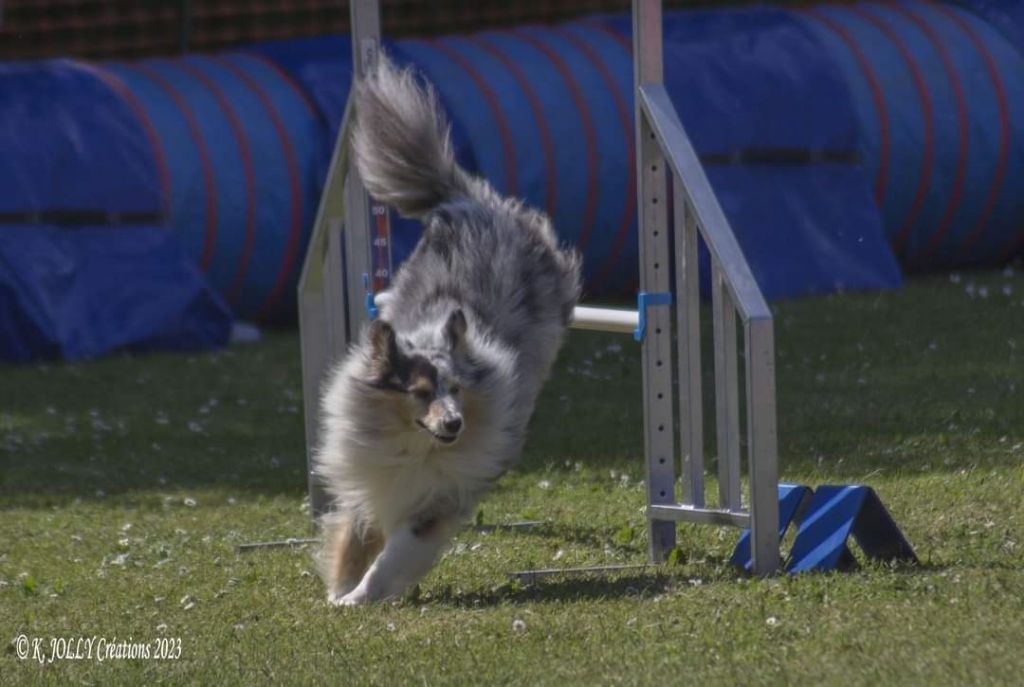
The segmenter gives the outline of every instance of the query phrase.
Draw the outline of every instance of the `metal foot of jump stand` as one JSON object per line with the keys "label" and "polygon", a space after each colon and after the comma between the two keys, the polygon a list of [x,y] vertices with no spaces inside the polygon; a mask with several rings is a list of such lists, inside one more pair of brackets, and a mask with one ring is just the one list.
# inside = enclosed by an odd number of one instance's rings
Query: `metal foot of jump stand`
{"label": "metal foot of jump stand", "polygon": [[[856,568],[857,563],[847,543],[851,534],[867,558],[885,561],[919,562],[913,549],[873,489],[862,485],[825,485],[815,489],[802,485],[779,484],[779,540],[783,537],[791,523],[798,523],[796,538],[784,570],[790,574],[811,571],[848,570]],[[730,560],[735,565],[749,571],[751,567],[749,530],[744,530]]]}
{"label": "metal foot of jump stand", "polygon": [[236,551],[242,553],[252,551],[259,549],[272,548],[294,547],[318,543],[321,541],[317,538],[289,538],[284,540],[271,541],[240,544],[236,546]]}
{"label": "metal foot of jump stand", "polygon": [[577,577],[582,576],[605,575],[630,571],[643,571],[651,567],[651,564],[624,564],[616,565],[541,569],[509,572],[509,577],[525,584],[532,584],[541,578],[552,577]]}

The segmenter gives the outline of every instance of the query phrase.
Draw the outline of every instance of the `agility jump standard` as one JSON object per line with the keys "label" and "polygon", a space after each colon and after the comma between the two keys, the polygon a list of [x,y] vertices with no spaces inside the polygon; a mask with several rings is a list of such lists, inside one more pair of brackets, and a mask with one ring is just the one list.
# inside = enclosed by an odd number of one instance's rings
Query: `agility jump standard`
{"label": "agility jump standard", "polygon": [[[631,333],[641,343],[649,555],[652,562],[662,562],[674,546],[677,521],[749,528],[753,573],[766,576],[779,570],[779,516],[773,327],[771,314],[662,83],[662,9],[660,0],[633,0],[634,94],[641,289],[636,312],[577,306],[572,328]],[[299,284],[299,306],[310,501],[314,519],[327,508],[326,494],[312,472],[312,451],[316,445],[320,386],[332,361],[341,357],[375,308],[374,294],[386,288],[391,276],[388,208],[374,203],[362,186],[347,147],[352,115],[350,99],[335,147]],[[705,504],[698,264],[698,236],[710,251],[714,340],[714,388],[719,494],[716,506]],[[378,54],[380,42],[379,0],[354,0],[350,3],[354,74],[365,75]],[[737,318],[742,329],[745,402],[741,419]],[[744,444],[747,457],[749,490],[744,504],[740,474]],[[670,225],[668,194],[670,177],[674,211]],[[676,485],[677,455],[682,479],[678,495]],[[678,398],[673,396],[673,382],[678,382]]]}

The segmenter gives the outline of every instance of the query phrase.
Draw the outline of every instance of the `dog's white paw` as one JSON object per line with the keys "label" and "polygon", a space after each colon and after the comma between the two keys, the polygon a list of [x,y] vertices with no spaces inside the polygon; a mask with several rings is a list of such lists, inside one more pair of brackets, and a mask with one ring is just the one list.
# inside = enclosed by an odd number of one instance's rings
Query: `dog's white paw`
{"label": "dog's white paw", "polygon": [[339,594],[333,594],[329,595],[328,600],[330,604],[336,607],[346,607],[363,605],[371,601],[368,595],[358,589],[343,595]]}

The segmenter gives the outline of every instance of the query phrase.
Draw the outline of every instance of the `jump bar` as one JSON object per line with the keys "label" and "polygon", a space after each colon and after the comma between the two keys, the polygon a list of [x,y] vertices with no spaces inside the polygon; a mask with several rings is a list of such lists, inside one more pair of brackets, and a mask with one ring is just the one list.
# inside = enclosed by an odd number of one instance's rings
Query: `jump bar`
{"label": "jump bar", "polygon": [[626,310],[577,306],[574,310],[570,328],[577,329],[632,334],[639,325],[639,316],[637,310]]}
{"label": "jump bar", "polygon": [[[570,328],[577,329],[632,334],[639,325],[639,312],[635,310],[578,306],[574,308]],[[388,292],[379,292],[373,296],[374,305],[379,308],[386,304],[389,296]]]}

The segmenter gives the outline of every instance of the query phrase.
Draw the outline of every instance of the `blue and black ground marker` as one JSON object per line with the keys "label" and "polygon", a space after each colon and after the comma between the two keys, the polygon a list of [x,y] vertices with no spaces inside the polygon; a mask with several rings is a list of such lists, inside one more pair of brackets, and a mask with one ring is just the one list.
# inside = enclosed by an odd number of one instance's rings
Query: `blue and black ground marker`
{"label": "blue and black ground marker", "polygon": [[[917,558],[912,548],[872,487],[860,485],[824,485],[816,489],[803,485],[779,484],[779,535],[780,541],[792,523],[797,523],[796,537],[785,566],[787,573],[854,569],[858,565],[847,543],[851,535],[868,559],[917,563]],[[743,531],[731,558],[733,564],[746,570],[751,571],[750,529]]]}

